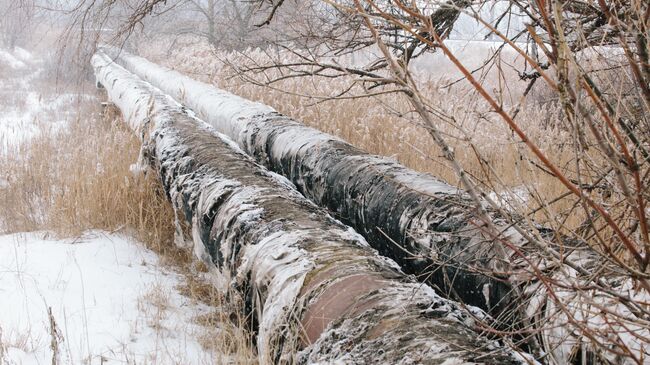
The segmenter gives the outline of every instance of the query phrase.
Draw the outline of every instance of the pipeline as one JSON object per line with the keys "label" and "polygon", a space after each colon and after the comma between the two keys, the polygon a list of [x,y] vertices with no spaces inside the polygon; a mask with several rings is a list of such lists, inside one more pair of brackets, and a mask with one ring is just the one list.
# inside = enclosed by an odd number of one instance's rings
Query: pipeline
{"label": "pipeline", "polygon": [[[218,131],[225,134],[258,163],[292,182],[299,192],[319,206],[326,208],[339,220],[355,229],[382,255],[395,260],[403,271],[430,285],[444,297],[481,308],[496,319],[490,326],[511,334],[510,339],[541,361],[562,364],[578,359],[580,354],[615,362],[616,356],[607,351],[608,333],[598,333],[607,318],[595,316],[586,326],[576,326],[590,310],[593,303],[601,303],[622,318],[633,312],[641,324],[648,319],[628,295],[628,288],[635,286],[632,279],[615,273],[605,278],[596,277],[593,271],[602,266],[603,257],[583,242],[562,237],[555,231],[537,226],[530,229],[532,242],[522,236],[506,219],[487,207],[490,222],[485,222],[477,212],[477,204],[464,192],[429,175],[413,171],[389,159],[369,154],[338,138],[306,126],[265,105],[247,100],[115,48],[105,47],[101,50],[124,67],[162,90],[193,111]],[[647,330],[635,324],[618,329],[626,335],[624,342],[643,357],[649,352],[634,339]],[[577,283],[586,287],[592,286],[595,277],[602,290],[577,292],[571,288]],[[542,267],[545,277],[553,283],[550,289],[535,270]],[[499,229],[495,233],[487,224]]]}
{"label": "pipeline", "polygon": [[485,313],[475,308],[467,308],[439,296],[429,287],[404,274],[394,262],[378,254],[359,234],[335,219],[295,190],[288,181],[262,168],[230,141],[194,116],[168,96],[114,63],[104,55],[98,54],[91,59],[99,84],[103,85],[111,101],[118,106],[128,124],[143,142],[142,157],[158,175],[176,213],[190,228],[194,252],[246,300],[253,320],[261,363],[331,363],[337,361],[348,363],[435,364],[449,363],[522,364],[523,358],[474,330],[479,320],[486,320]]}

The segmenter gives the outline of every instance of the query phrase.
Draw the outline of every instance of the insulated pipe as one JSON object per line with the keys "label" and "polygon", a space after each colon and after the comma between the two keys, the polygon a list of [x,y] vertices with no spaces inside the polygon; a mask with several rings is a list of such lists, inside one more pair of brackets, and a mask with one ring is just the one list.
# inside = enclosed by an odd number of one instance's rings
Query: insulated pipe
{"label": "insulated pipe", "polygon": [[522,358],[475,332],[476,319],[486,319],[482,311],[465,307],[439,296],[430,288],[403,274],[394,262],[379,255],[363,238],[302,196],[284,179],[258,165],[231,142],[208,125],[197,119],[168,96],[114,63],[103,54],[93,56],[92,63],[99,83],[105,87],[109,98],[121,111],[126,121],[143,142],[143,157],[158,175],[178,217],[190,227],[194,251],[245,297],[254,320],[261,363],[329,363],[338,362],[368,364],[442,364],[455,363],[506,364],[524,363]]}
{"label": "insulated pipe", "polygon": [[[430,284],[446,297],[480,307],[498,319],[494,326],[512,333],[512,339],[545,362],[563,364],[575,360],[578,353],[614,362],[617,355],[609,352],[605,345],[610,341],[608,331],[588,338],[601,330],[602,324],[614,318],[626,318],[631,310],[634,315],[628,324],[617,327],[626,345],[642,358],[648,356],[644,343],[634,339],[646,337],[644,311],[635,307],[646,299],[632,299],[628,289],[635,286],[633,279],[613,273],[610,277],[600,277],[603,257],[582,241],[560,237],[552,230],[537,226],[531,233],[541,244],[524,239],[506,220],[487,208],[490,222],[501,231],[496,235],[476,213],[476,203],[463,192],[426,174],[418,173],[388,159],[371,155],[335,137],[306,126],[278,113],[270,107],[249,101],[117,49],[103,48],[120,64],[163,90],[194,111],[216,129],[226,134],[259,163],[290,180],[301,193],[364,236],[371,246],[397,262],[404,271]],[[591,303],[601,303],[616,315],[593,315],[588,325],[581,327],[583,313],[591,313]],[[603,291],[574,291],[576,281],[587,288],[593,285],[595,277]],[[554,284],[549,288],[536,270],[543,270],[543,275]]]}
{"label": "insulated pipe", "polygon": [[477,218],[474,201],[465,193],[426,174],[418,173],[386,158],[369,154],[336,137],[306,126],[279,113],[265,105],[247,100],[148,61],[113,47],[100,48],[119,64],[163,91],[195,112],[197,116],[233,140],[248,154],[265,167],[289,179],[301,193],[318,205],[325,207],[344,223],[351,226],[366,238],[369,243],[382,254],[395,260],[405,272],[416,276],[432,285],[447,296],[481,308],[497,317],[517,301],[508,274],[511,270],[502,241],[507,239],[517,245],[524,242],[514,229],[506,229],[507,225],[502,219],[494,217],[495,225],[504,227],[504,231],[498,239],[486,233],[485,224]]}

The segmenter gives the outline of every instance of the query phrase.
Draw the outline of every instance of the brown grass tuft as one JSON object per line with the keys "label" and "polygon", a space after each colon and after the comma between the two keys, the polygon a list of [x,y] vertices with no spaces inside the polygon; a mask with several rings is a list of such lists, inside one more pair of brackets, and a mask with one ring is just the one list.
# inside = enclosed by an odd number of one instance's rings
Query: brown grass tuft
{"label": "brown grass tuft", "polygon": [[[0,216],[0,233],[35,231],[49,231],[60,237],[77,236],[88,230],[97,229],[131,235],[159,254],[162,264],[167,265],[184,276],[186,281],[179,291],[193,301],[200,302],[213,310],[209,317],[199,317],[195,320],[204,327],[204,332],[196,334],[201,344],[218,355],[213,364],[250,364],[256,361],[251,338],[241,314],[243,310],[237,296],[219,292],[211,283],[206,266],[193,261],[191,252],[174,246],[174,213],[156,176],[152,171],[135,173],[131,167],[138,159],[140,144],[114,107],[108,106],[102,110],[96,97],[78,103],[78,109],[67,111],[75,117],[64,125],[37,121],[39,134],[0,153]],[[165,297],[151,297],[142,299],[158,305],[164,310]]]}
{"label": "brown grass tuft", "polygon": [[[342,77],[333,79],[317,78],[290,78],[272,84],[270,88],[250,82],[251,74],[242,80],[233,66],[268,64],[271,60],[268,54],[252,49],[243,54],[216,52],[197,40],[181,48],[175,49],[170,57],[163,58],[144,50],[145,55],[190,76],[255,101],[260,101],[310,126],[340,137],[370,153],[391,157],[403,164],[418,171],[429,173],[455,186],[461,186],[456,173],[445,159],[439,146],[433,142],[427,130],[409,105],[405,95],[389,94],[363,98],[333,99],[306,97],[335,95],[349,87],[354,78]],[[466,82],[445,87],[456,78],[447,62],[436,55],[429,66],[422,66],[418,72],[432,72],[431,78],[424,83],[420,91],[433,101],[432,107],[448,118],[438,120],[438,126],[455,152],[456,159],[468,174],[487,192],[493,192],[507,209],[531,215],[536,221],[562,231],[574,229],[584,221],[584,215],[574,209],[575,199],[570,197],[556,199],[566,193],[566,189],[557,179],[534,164],[535,158]],[[530,137],[570,176],[576,175],[571,169],[574,156],[568,152],[574,142],[570,133],[562,128],[562,111],[544,87],[535,87],[531,94],[531,101],[526,104],[517,118]],[[505,70],[505,75],[489,74],[484,76],[490,86],[499,90],[505,104],[517,101],[523,85],[512,70]],[[263,76],[253,75],[262,83],[266,76],[276,76],[272,70]],[[472,55],[475,63],[483,62],[480,54]],[[513,57],[513,62],[521,62],[516,56],[506,52],[506,57]],[[504,88],[502,77],[507,77]]]}
{"label": "brown grass tuft", "polygon": [[76,236],[89,229],[100,229],[110,231],[127,230],[157,252],[172,246],[173,234],[173,212],[154,176],[142,176],[131,173],[130,166],[137,158],[139,151],[139,143],[133,134],[123,124],[114,111],[108,110],[101,115],[93,103],[88,102],[81,105],[78,116],[63,127],[50,127],[43,122],[39,123],[40,134],[10,150],[6,155],[0,157],[0,167],[6,172],[4,188],[0,190],[0,198],[4,205],[0,217],[3,232],[16,232],[40,230],[50,230],[61,236]]}

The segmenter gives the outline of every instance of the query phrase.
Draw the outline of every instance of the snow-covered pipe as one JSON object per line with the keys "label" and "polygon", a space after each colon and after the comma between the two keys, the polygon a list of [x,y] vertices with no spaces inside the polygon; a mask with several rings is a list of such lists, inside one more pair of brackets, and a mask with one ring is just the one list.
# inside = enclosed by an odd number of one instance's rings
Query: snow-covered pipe
{"label": "snow-covered pipe", "polygon": [[[243,150],[266,168],[288,178],[302,194],[320,206],[328,208],[338,219],[351,226],[366,238],[370,244],[382,254],[395,260],[404,271],[428,282],[447,296],[481,308],[496,316],[504,312],[517,301],[508,276],[507,257],[501,240],[509,240],[517,244],[524,243],[513,229],[505,229],[499,240],[485,233],[484,224],[476,218],[475,203],[463,192],[427,174],[416,172],[386,158],[369,154],[336,137],[306,126],[277,112],[269,106],[247,100],[113,47],[101,47],[102,51],[128,70],[159,88],[193,111],[217,130],[235,141]],[[504,221],[496,218],[496,225],[507,226]]]}
{"label": "snow-covered pipe", "polygon": [[378,254],[363,238],[298,193],[286,180],[258,165],[235,145],[208,125],[194,117],[168,96],[114,63],[104,55],[98,54],[91,59],[98,81],[105,87],[110,100],[118,106],[130,126],[142,140],[144,157],[158,174],[178,216],[190,226],[195,253],[204,260],[230,284],[244,295],[254,317],[261,363],[353,363],[428,364],[455,363],[508,364],[522,363],[521,359],[497,343],[481,336],[473,329],[477,320],[485,317],[481,310],[463,307],[439,296],[430,288],[403,274],[394,262]]}
{"label": "snow-covered pipe", "polygon": [[[602,257],[585,244],[568,239],[558,240],[554,231],[536,227],[542,241],[553,242],[543,248],[524,239],[497,214],[490,212],[492,223],[503,232],[496,238],[477,216],[474,203],[466,194],[426,174],[418,173],[388,159],[368,154],[335,137],[306,126],[278,113],[270,107],[249,101],[117,49],[104,48],[117,62],[159,87],[190,108],[219,131],[226,134],[259,163],[291,180],[300,192],[320,206],[326,207],[339,219],[357,230],[382,254],[395,260],[404,271],[430,283],[444,295],[481,308],[500,318],[497,324],[523,330],[523,338],[533,327],[540,335],[525,340],[530,349],[548,363],[566,364],[579,353],[598,356],[613,362],[616,356],[592,344],[576,328],[575,322],[582,322],[584,313],[590,313],[591,303],[598,303],[625,319],[630,309],[620,298],[635,297],[632,301],[647,302],[642,293],[630,292],[635,280],[622,276],[603,277],[590,273],[601,265]],[[650,334],[643,325],[616,326],[623,342],[636,356],[647,357],[650,353],[645,343],[636,340]],[[592,336],[614,317],[604,313],[592,315],[586,328]],[[577,282],[590,287],[594,275],[605,284],[606,290],[593,292],[569,289]],[[545,274],[556,283],[551,292],[539,279],[530,264],[546,269]],[[563,263],[574,262],[570,265],[561,264],[546,249],[564,253]],[[595,337],[602,343],[609,343],[606,331]],[[581,266],[583,271],[576,271],[574,264]]]}

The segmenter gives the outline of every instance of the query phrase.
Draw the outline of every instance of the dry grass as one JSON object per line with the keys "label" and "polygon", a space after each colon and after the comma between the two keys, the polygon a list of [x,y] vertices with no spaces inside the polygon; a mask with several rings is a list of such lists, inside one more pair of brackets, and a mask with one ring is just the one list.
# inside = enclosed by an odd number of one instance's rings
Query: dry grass
{"label": "dry grass", "polygon": [[90,228],[115,231],[125,228],[132,229],[139,238],[155,249],[169,245],[173,231],[170,225],[173,215],[154,178],[134,175],[129,170],[131,164],[137,159],[139,144],[131,132],[121,125],[121,121],[111,112],[102,117],[87,102],[78,113],[79,117],[73,120],[64,128],[51,128],[43,121],[39,126],[40,134],[27,142],[12,149],[0,161],[0,165],[5,172],[6,187],[0,191],[0,198],[5,206],[2,213],[3,232],[16,232],[48,229],[62,236],[75,236]]}
{"label": "dry grass", "polygon": [[[134,173],[131,166],[138,160],[140,143],[123,122],[116,109],[110,106],[102,110],[98,100],[102,95],[94,95],[72,103],[64,112],[56,111],[49,119],[35,120],[39,134],[0,152],[0,212],[0,233],[8,233],[47,230],[60,237],[75,237],[90,229],[98,229],[131,235],[159,254],[162,263],[186,278],[185,284],[178,290],[192,300],[214,309],[209,321],[199,317],[195,321],[203,326],[204,331],[196,335],[202,345],[212,352],[220,355],[212,363],[250,364],[257,360],[251,338],[243,323],[247,322],[241,316],[242,308],[236,296],[218,292],[210,283],[210,277],[200,265],[194,263],[190,252],[177,248],[174,244],[173,211],[154,173]],[[159,313],[152,313],[152,327],[156,328],[156,320],[165,314],[165,296],[153,289],[143,300],[159,309]],[[38,80],[37,87],[56,95],[54,81],[46,74],[43,80]],[[57,119],[65,119],[65,123],[51,123]],[[3,104],[12,105],[12,100],[4,100]]]}
{"label": "dry grass", "polygon": [[[281,112],[325,132],[336,135],[371,153],[391,157],[410,168],[431,174],[453,185],[460,186],[457,175],[442,155],[441,149],[435,143],[402,94],[391,94],[359,99],[332,99],[310,98],[305,95],[330,96],[349,87],[352,78],[341,77],[336,79],[300,78],[288,79],[272,84],[272,88],[256,85],[238,77],[231,65],[262,64],[269,61],[268,56],[260,51],[248,51],[245,55],[216,53],[206,45],[195,41],[175,50],[171,57],[156,55],[148,47],[144,54],[191,76],[252,100],[259,101],[272,106]],[[434,70],[443,76],[427,80],[421,90],[434,103],[433,107],[452,120],[438,120],[440,130],[446,135],[458,161],[465,170],[478,181],[486,192],[494,192],[508,209],[525,213],[535,210],[532,218],[560,230],[575,229],[584,221],[584,215],[573,210],[575,198],[555,199],[568,191],[559,181],[531,162],[536,160],[522,143],[467,83],[459,83],[450,88],[445,85],[457,78],[448,62],[437,56],[419,67],[419,72]],[[573,142],[571,134],[561,127],[562,112],[543,87],[535,87],[532,92],[528,103],[517,118],[531,138],[571,177],[574,156],[568,153]],[[482,78],[503,100],[504,104],[514,105],[525,86],[511,68],[485,73]],[[486,49],[484,54],[475,54],[466,62],[479,65],[490,50]],[[506,52],[514,64],[522,60]],[[552,201],[552,205],[536,210]]]}
{"label": "dry grass", "polygon": [[[587,130],[587,116],[569,118],[559,101],[560,96],[540,80],[528,96],[514,122],[541,151],[542,157],[534,155],[467,81],[447,86],[455,78],[443,61],[434,59],[419,70],[413,70],[419,91],[434,112],[436,126],[455,153],[455,159],[482,191],[518,217],[528,218],[560,233],[564,236],[589,245],[598,259],[588,263],[588,272],[596,272],[593,276],[583,277],[569,291],[561,285],[550,284],[549,290],[559,302],[558,307],[571,308],[573,320],[548,312],[543,316],[545,323],[585,338],[583,349],[598,349],[609,356],[613,349],[644,359],[644,352],[620,339],[612,340],[612,333],[622,333],[626,327],[625,304],[615,296],[608,299],[610,292],[591,285],[592,278],[622,278],[619,284],[612,279],[612,287],[623,288],[620,283],[637,275],[628,265],[636,268],[635,259],[610,224],[568,189],[558,178],[563,175],[615,220],[625,237],[641,245],[636,209],[636,202],[631,203],[616,180],[614,170],[630,171],[634,169],[607,155],[599,143],[608,143],[619,148],[615,138],[601,121],[597,123],[601,137]],[[302,77],[288,78],[264,86],[270,80],[291,74],[290,70],[267,69],[265,73],[249,73],[243,76],[237,69],[294,61],[291,55],[273,56],[258,50],[250,50],[242,54],[229,54],[211,51],[208,46],[194,40],[162,57],[152,53],[140,52],[150,58],[196,78],[250,99],[270,105],[282,113],[323,131],[336,135],[372,153],[391,157],[416,170],[429,173],[459,187],[458,174],[447,161],[405,96],[392,94],[361,98],[331,98],[354,84],[353,77],[320,78],[308,76],[308,69]],[[607,95],[606,99],[615,104],[616,114],[647,126],[642,99],[637,95],[639,88],[625,65],[626,61],[609,50],[595,48],[574,56]],[[508,65],[478,76],[482,86],[511,116],[526,85]],[[533,277],[545,283],[555,282],[543,266],[531,261],[530,269],[539,270]],[[642,164],[639,192],[647,201],[647,165]],[[579,101],[596,119],[601,115],[589,100]],[[638,128],[635,132],[647,149],[647,128]],[[560,170],[556,176],[543,166],[545,159]],[[506,65],[520,62],[512,54],[504,53]],[[558,239],[562,257],[570,257],[572,250],[564,250],[563,240]],[[637,305],[647,308],[647,299],[635,299]],[[629,173],[625,178],[629,187],[634,185]],[[572,275],[565,267],[559,275]],[[164,50],[164,44],[149,49]],[[601,328],[599,321],[613,325]],[[463,63],[475,61],[462,56]],[[600,311],[583,310],[592,306]],[[646,293],[640,288],[638,298]],[[359,95],[363,90],[352,88]],[[613,308],[603,312],[602,307]]]}
{"label": "dry grass", "polygon": [[[253,356],[254,352],[250,340],[250,334],[252,330],[248,328],[249,322],[241,316],[241,309],[244,305],[238,293],[223,293],[217,290],[214,286],[197,276],[198,275],[188,276],[185,284],[178,288],[179,292],[188,297],[194,298],[210,306],[218,308],[205,314],[200,315],[195,318],[195,322],[210,330],[206,331],[199,336],[199,341],[203,347],[227,354],[236,359],[236,363],[245,364],[256,363],[257,359]],[[220,306],[214,306],[216,302]]]}

